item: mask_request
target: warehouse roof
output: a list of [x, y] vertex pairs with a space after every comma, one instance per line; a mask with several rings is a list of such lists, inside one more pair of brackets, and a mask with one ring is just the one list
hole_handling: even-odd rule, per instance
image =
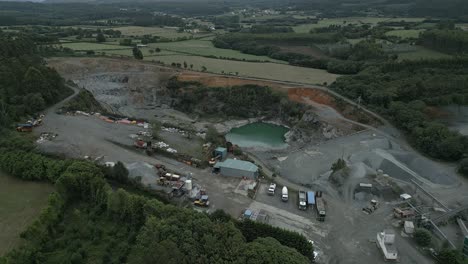
[[225, 161], [217, 162], [214, 167], [216, 168], [220, 168], [222, 167], [227, 168], [238, 169], [246, 171], [254, 172], [258, 171], [258, 167], [252, 163], [247, 161], [231, 159], [226, 159]]

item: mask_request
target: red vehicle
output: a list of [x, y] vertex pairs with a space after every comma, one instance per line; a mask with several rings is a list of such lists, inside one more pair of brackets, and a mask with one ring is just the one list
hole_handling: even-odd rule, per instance
[[32, 132], [33, 125], [31, 124], [18, 124], [16, 130], [19, 132]]

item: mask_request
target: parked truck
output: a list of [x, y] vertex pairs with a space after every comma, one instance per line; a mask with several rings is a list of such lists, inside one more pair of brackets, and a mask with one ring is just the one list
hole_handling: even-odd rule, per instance
[[285, 185], [282, 190], [282, 201], [286, 202], [287, 200], [288, 202], [288, 189]]
[[322, 192], [320, 191], [319, 190], [316, 194], [315, 201], [316, 202], [317, 216], [318, 221], [324, 221], [326, 216], [325, 203], [325, 202], [322, 196]]
[[307, 201], [306, 196], [306, 192], [304, 191], [299, 191], [298, 195], [298, 199], [299, 209], [302, 210], [306, 210], [307, 206], [306, 199]]
[[393, 231], [394, 230], [385, 230], [382, 232], [377, 233], [377, 245], [381, 250], [383, 254], [386, 261], [391, 260], [395, 261], [398, 260], [398, 253], [395, 246], [395, 235]]

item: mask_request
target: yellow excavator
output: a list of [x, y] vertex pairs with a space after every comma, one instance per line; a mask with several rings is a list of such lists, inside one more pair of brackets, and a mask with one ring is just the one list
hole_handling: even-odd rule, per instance
[[196, 206], [203, 207], [208, 207], [209, 205], [210, 204], [208, 195], [202, 195], [200, 198], [195, 200], [193, 204]]

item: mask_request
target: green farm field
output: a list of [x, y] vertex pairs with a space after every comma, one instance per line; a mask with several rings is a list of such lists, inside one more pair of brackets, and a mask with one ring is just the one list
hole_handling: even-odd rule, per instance
[[285, 63], [287, 62], [272, 59], [266, 56], [259, 56], [247, 54], [242, 53], [239, 51], [228, 49], [222, 49], [214, 47], [211, 41], [207, 39], [201, 39], [197, 40], [192, 40], [175, 42], [155, 43], [149, 45], [150, 47], [155, 48], [157, 47], [163, 50], [181, 53], [190, 55], [209, 56], [214, 56], [220, 58], [227, 58], [239, 60], [266, 61], [281, 63]]
[[23, 181], [6, 175], [0, 172], [0, 199], [2, 206], [0, 206], [0, 256], [13, 249], [20, 243], [20, 233], [35, 220], [47, 203], [49, 194], [53, 191], [53, 187], [49, 184], [43, 183]]
[[76, 42], [74, 43], [62, 43], [61, 46], [72, 49], [78, 51], [84, 51], [91, 50], [98, 51], [111, 50], [128, 49], [132, 49], [129, 47], [111, 44], [105, 44], [86, 42]]
[[311, 29], [323, 27], [327, 27], [331, 25], [344, 25], [349, 24], [362, 25], [367, 24], [371, 25], [375, 25], [380, 22], [400, 21], [413, 22], [419, 22], [424, 20], [424, 18], [399, 18], [377, 17], [348, 17], [344, 18], [338, 18], [324, 19], [320, 20], [317, 24], [304, 24], [293, 27], [294, 31], [297, 33], [308, 33]]
[[388, 32], [387, 31], [385, 35], [390, 36], [396, 36], [402, 38], [418, 38], [420, 33], [424, 31], [425, 30], [419, 29], [413, 29], [411, 30], [393, 30]]
[[398, 60], [402, 61], [403, 60], [410, 60], [429, 59], [440, 59], [449, 58], [453, 56], [436, 51], [419, 46], [418, 45], [414, 51], [398, 53]]
[[239, 76], [260, 78], [284, 81], [298, 82], [312, 84], [322, 84], [325, 82], [330, 83], [334, 82], [339, 75], [329, 73], [324, 70], [309, 68], [298, 67], [284, 64], [271, 63], [251, 62], [234, 61], [208, 58], [198, 56], [182, 55], [176, 55], [174, 56], [162, 56], [145, 58], [145, 60], [153, 60], [163, 62], [167, 65], [174, 63], [179, 63], [183, 64], [185, 61], [188, 65], [193, 64], [193, 70], [201, 70], [204, 65], [207, 69], [207, 72], [218, 73], [229, 73], [234, 74], [237, 72]]
[[172, 39], [180, 37], [188, 37], [192, 35], [190, 33], [180, 32], [182, 33], [177, 32], [177, 28], [159, 27], [151, 27], [129, 26], [123, 26], [125, 27], [120, 27], [112, 28], [110, 29], [122, 31], [121, 32], [123, 36], [135, 36], [137, 36], [136, 37], [145, 35], [149, 35], [162, 37]]

